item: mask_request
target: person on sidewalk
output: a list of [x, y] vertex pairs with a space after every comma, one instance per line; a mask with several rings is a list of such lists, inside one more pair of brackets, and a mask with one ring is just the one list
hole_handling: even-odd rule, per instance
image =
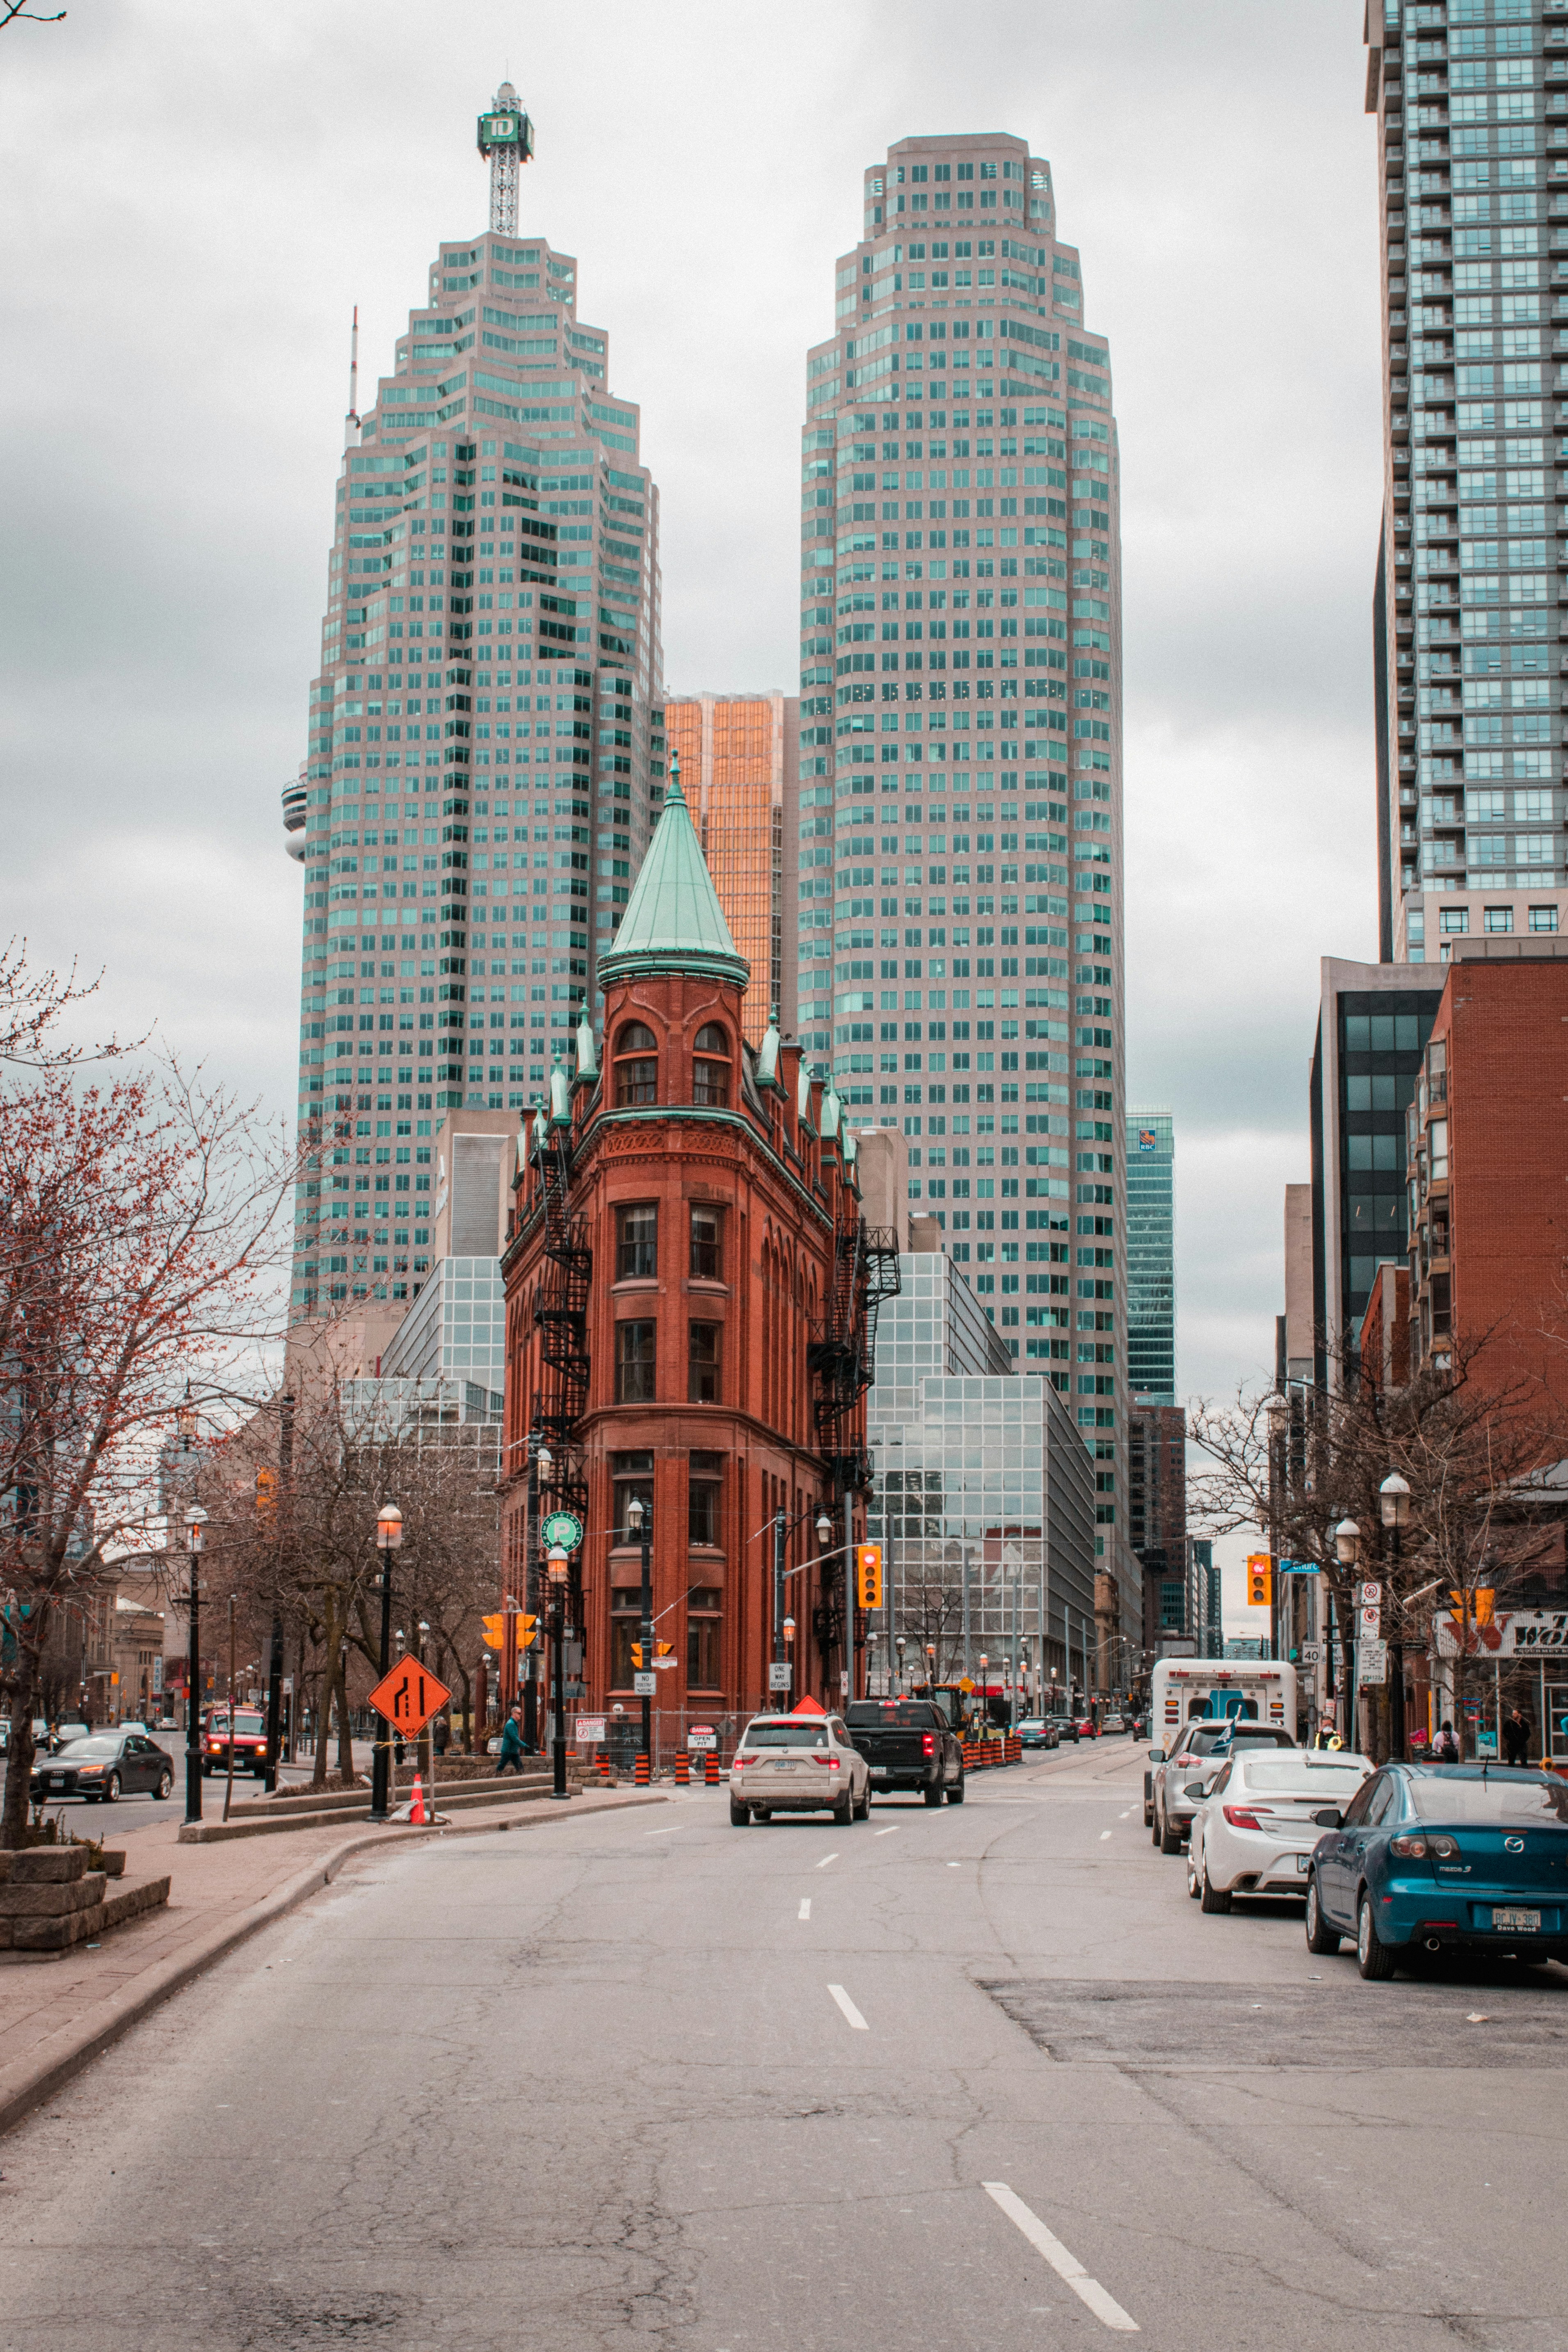
[[510, 1770], [520, 1773], [523, 1754], [521, 1709], [514, 1705], [503, 1727], [498, 1765], [498, 1777]]
[[1444, 1719], [1438, 1733], [1432, 1746], [1432, 1760], [1438, 1763], [1458, 1763], [1460, 1759], [1460, 1752], [1451, 1720]]
[[1528, 1766], [1531, 1743], [1531, 1725], [1516, 1706], [1510, 1712], [1503, 1727], [1503, 1737], [1506, 1760], [1509, 1766]]

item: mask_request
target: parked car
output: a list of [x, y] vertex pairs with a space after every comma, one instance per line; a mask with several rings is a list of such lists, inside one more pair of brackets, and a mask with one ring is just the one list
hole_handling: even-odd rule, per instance
[[1287, 1895], [1299, 1899], [1304, 1895], [1312, 1851], [1321, 1834], [1317, 1814], [1326, 1806], [1347, 1807], [1374, 1768], [1370, 1759], [1353, 1753], [1298, 1750], [1280, 1753], [1260, 1743], [1246, 1743], [1225, 1762], [1194, 1813], [1189, 1834], [1187, 1891], [1209, 1914], [1228, 1912], [1236, 1896]]
[[146, 1792], [162, 1801], [169, 1796], [174, 1787], [173, 1767], [167, 1753], [143, 1734], [117, 1730], [89, 1735], [69, 1744], [54, 1756], [35, 1765], [29, 1791], [34, 1801], [76, 1796], [86, 1801], [117, 1801], [122, 1794]]
[[902, 1791], [921, 1794], [929, 1808], [964, 1801], [964, 1774], [962, 1748], [942, 1708], [933, 1701], [903, 1697], [852, 1701], [844, 1713], [850, 1741], [868, 1765], [870, 1784], [878, 1793]]
[[1205, 1789], [1237, 1745], [1295, 1748], [1295, 1740], [1282, 1729], [1247, 1717], [1194, 1718], [1182, 1727], [1181, 1744], [1172, 1755], [1154, 1748], [1149, 1751], [1151, 1770], [1145, 1777], [1145, 1821], [1152, 1832], [1152, 1841], [1166, 1854], [1178, 1853], [1187, 1835], [1197, 1800], [1186, 1793], [1195, 1779]]
[[749, 1724], [731, 1761], [730, 1817], [732, 1826], [770, 1819], [774, 1812], [827, 1810], [843, 1825], [868, 1818], [871, 1795], [870, 1767], [854, 1745], [842, 1717], [822, 1715], [804, 1717], [758, 1717]]
[[1058, 1745], [1064, 1741], [1075, 1744], [1080, 1739], [1077, 1718], [1068, 1713], [1048, 1715], [1044, 1721], [1057, 1731]]
[[1016, 1725], [1016, 1734], [1024, 1748], [1054, 1749], [1060, 1746], [1061, 1733], [1057, 1719], [1044, 1717], [1024, 1717]]
[[1568, 1784], [1555, 1774], [1523, 1769], [1398, 1763], [1384, 1767], [1357, 1791], [1348, 1807], [1320, 1811], [1322, 1834], [1312, 1853], [1307, 1885], [1306, 1940], [1314, 1955], [1335, 1953], [1344, 1936], [1353, 1936], [1360, 1972], [1364, 1979], [1384, 1980], [1421, 1956], [1459, 1950], [1540, 1962], [1568, 1958]]
[[1077, 1736], [1081, 1738], [1093, 1738], [1099, 1736], [1099, 1727], [1091, 1712], [1082, 1712], [1075, 1717]]
[[1112, 1711], [1100, 1717], [1099, 1729], [1101, 1736], [1124, 1733], [1129, 1729], [1128, 1718], [1121, 1711]]
[[[235, 1711], [233, 1740], [235, 1770], [247, 1769], [258, 1778], [266, 1777], [268, 1739], [265, 1719], [259, 1710], [238, 1709]], [[227, 1708], [210, 1709], [203, 1729], [202, 1750], [204, 1776], [228, 1772], [229, 1725]]]

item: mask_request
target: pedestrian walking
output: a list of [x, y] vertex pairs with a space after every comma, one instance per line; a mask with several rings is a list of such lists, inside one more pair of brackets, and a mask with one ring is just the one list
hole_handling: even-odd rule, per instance
[[1450, 1720], [1445, 1718], [1432, 1746], [1433, 1761], [1440, 1763], [1458, 1763], [1460, 1759], [1458, 1744]]
[[1519, 1708], [1511, 1710], [1503, 1728], [1503, 1737], [1506, 1760], [1510, 1766], [1524, 1766], [1528, 1764], [1531, 1746], [1531, 1724]]
[[498, 1765], [498, 1776], [510, 1770], [520, 1773], [523, 1753], [521, 1710], [514, 1705], [503, 1727]]
[[444, 1714], [437, 1718], [433, 1732], [433, 1738], [437, 1758], [445, 1759], [450, 1740], [451, 1728], [448, 1717]]

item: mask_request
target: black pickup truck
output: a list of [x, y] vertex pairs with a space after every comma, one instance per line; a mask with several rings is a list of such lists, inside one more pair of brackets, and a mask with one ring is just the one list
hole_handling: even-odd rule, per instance
[[963, 1802], [964, 1779], [962, 1748], [943, 1710], [932, 1701], [907, 1697], [855, 1701], [845, 1709], [845, 1720], [853, 1746], [868, 1762], [872, 1796], [905, 1791], [921, 1793], [929, 1807]]

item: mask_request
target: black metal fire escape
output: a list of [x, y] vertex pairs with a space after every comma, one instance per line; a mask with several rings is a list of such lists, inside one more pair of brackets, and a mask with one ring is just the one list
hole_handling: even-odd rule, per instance
[[587, 1311], [593, 1264], [584, 1219], [572, 1213], [570, 1202], [572, 1138], [569, 1127], [552, 1123], [534, 1150], [540, 1171], [548, 1272], [534, 1302], [534, 1319], [540, 1330], [544, 1377], [533, 1414], [533, 1451], [542, 1443], [552, 1452], [552, 1468], [540, 1485], [543, 1509], [567, 1508], [586, 1525], [587, 1487], [574, 1440], [587, 1403], [591, 1367], [587, 1343]]

